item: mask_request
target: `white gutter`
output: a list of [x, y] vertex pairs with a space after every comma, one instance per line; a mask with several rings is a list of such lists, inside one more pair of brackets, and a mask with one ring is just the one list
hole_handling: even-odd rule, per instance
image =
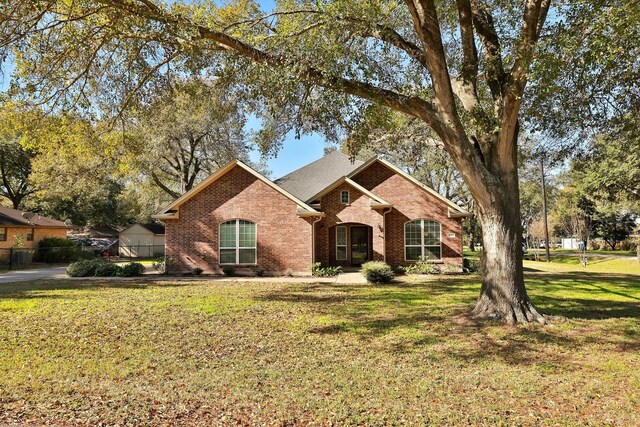
[[318, 216], [318, 218], [312, 222], [312, 233], [311, 237], [312, 253], [312, 257], [311, 264], [313, 265], [315, 262], [315, 224], [322, 220], [323, 216]]
[[386, 225], [386, 215], [392, 211], [392, 207], [386, 208], [383, 214], [383, 261], [386, 262], [386, 234], [387, 230]]

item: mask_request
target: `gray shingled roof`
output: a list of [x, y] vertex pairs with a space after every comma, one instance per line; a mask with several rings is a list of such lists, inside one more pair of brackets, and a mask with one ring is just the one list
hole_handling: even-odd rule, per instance
[[303, 201], [310, 202], [309, 199], [340, 178], [349, 174], [364, 162], [356, 160], [352, 163], [348, 156], [338, 151], [334, 151], [321, 158], [274, 181], [279, 186]]

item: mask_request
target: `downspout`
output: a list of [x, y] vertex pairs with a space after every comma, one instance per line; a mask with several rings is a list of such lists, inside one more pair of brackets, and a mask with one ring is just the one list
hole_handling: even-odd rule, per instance
[[386, 215], [394, 208], [386, 208], [383, 212], [383, 260], [386, 264], [386, 235], [387, 231], [386, 222]]
[[312, 252], [312, 260], [311, 264], [312, 266], [315, 262], [315, 224], [322, 220], [322, 216], [318, 216], [312, 223], [312, 234], [311, 238]]

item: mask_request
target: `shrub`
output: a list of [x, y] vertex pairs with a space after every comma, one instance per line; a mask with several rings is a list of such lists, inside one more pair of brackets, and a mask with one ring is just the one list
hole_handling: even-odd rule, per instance
[[313, 264], [312, 263], [311, 268], [312, 276], [321, 277], [333, 277], [338, 275], [342, 273], [342, 267], [338, 266], [329, 266], [323, 267], [320, 262], [317, 262]]
[[222, 268], [223, 273], [227, 276], [233, 276], [235, 273], [235, 268], [231, 266], [226, 266]]
[[75, 261], [79, 259], [80, 248], [76, 247], [75, 243], [71, 240], [60, 238], [51, 237], [49, 238], [45, 238], [38, 242], [38, 248], [34, 257], [35, 261], [39, 262], [54, 263]]
[[100, 265], [104, 262], [94, 259], [90, 260], [81, 260], [73, 263], [68, 266], [66, 270], [66, 274], [71, 277], [83, 277], [94, 276], [99, 263]]
[[44, 238], [37, 243], [40, 248], [50, 247], [49, 248], [71, 247], [76, 246], [75, 242], [71, 240], [65, 238], [47, 237], [49, 238]]
[[425, 260], [419, 260], [413, 264], [404, 268], [404, 271], [408, 274], [439, 274], [441, 271], [440, 267], [436, 264], [430, 263]]
[[119, 276], [123, 268], [118, 265], [110, 262], [106, 262], [102, 261], [103, 262], [98, 262], [95, 268], [95, 276], [102, 277], [108, 277]]
[[257, 277], [264, 277], [266, 272], [264, 268], [260, 267], [255, 267], [253, 270], [254, 275]]
[[394, 275], [393, 271], [389, 265], [384, 262], [378, 261], [369, 261], [371, 262], [364, 263], [361, 268], [361, 272], [366, 279], [370, 282], [377, 283], [388, 283], [393, 279]]
[[196, 267], [191, 270], [192, 275], [198, 276], [202, 274], [204, 270], [202, 268]]
[[[475, 272], [479, 270], [481, 266], [479, 264], [480, 260], [473, 259], [469, 258], [464, 258], [463, 261], [463, 268], [467, 270], [469, 272]], [[522, 257], [525, 258], [527, 257]]]
[[131, 262], [121, 267], [120, 276], [123, 277], [127, 277], [140, 276], [145, 272], [145, 268], [142, 264], [135, 262]]
[[620, 244], [620, 249], [624, 251], [630, 251], [635, 249], [636, 247], [635, 243], [630, 239], [629, 239], [622, 241]]
[[96, 256], [91, 252], [84, 250], [80, 248], [77, 253], [77, 260], [95, 260]]

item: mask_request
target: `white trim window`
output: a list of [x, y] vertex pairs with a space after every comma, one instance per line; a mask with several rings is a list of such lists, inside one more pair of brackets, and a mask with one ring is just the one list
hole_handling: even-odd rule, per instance
[[441, 260], [442, 256], [441, 237], [441, 226], [439, 222], [431, 220], [422, 219], [407, 222], [404, 226], [405, 244], [405, 261], [434, 260]]
[[347, 260], [347, 226], [336, 226], [336, 260], [343, 261]]
[[350, 195], [348, 190], [342, 190], [340, 194], [341, 202], [343, 204], [348, 205], [350, 202]]
[[250, 221], [239, 219], [224, 222], [220, 224], [219, 243], [219, 264], [256, 264], [257, 260], [256, 231], [256, 224]]

